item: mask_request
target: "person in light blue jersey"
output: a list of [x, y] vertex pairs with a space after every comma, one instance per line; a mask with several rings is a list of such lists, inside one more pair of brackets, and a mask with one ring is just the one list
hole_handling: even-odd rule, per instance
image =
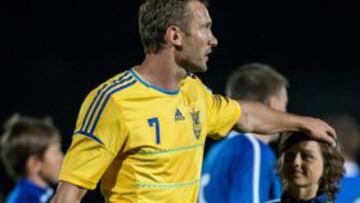
[[[281, 193], [281, 185], [275, 170], [276, 162], [276, 157], [273, 151], [269, 145], [270, 141], [276, 139], [279, 135], [265, 136], [257, 134], [243, 133], [232, 131], [229, 136], [212, 147], [206, 157], [203, 169], [201, 191], [199, 203], [227, 202], [262, 203], [271, 199], [280, 197]], [[268, 65], [257, 63], [252, 63], [241, 66], [232, 73], [227, 83], [227, 87], [226, 92], [229, 97], [240, 100], [251, 100], [260, 102], [276, 110], [285, 111], [288, 99], [286, 90], [288, 83], [286, 78]]]
[[16, 114], [8, 120], [5, 126], [5, 130], [1, 138], [1, 156], [8, 173], [17, 181], [15, 186], [6, 199], [5, 203], [44, 203], [49, 202], [54, 190], [49, 186], [57, 182], [57, 178], [63, 158], [63, 154], [61, 150], [60, 134], [57, 128], [55, 127], [50, 119], [40, 119], [23, 116]]
[[345, 160], [345, 174], [343, 179], [340, 185], [340, 189], [336, 197], [336, 203], [360, 203], [360, 168], [357, 162], [357, 157], [359, 153], [360, 139], [360, 127], [357, 120], [349, 113], [342, 112], [344, 113], [333, 113], [328, 115], [323, 118], [332, 125], [336, 130], [339, 134], [338, 140], [342, 150]]

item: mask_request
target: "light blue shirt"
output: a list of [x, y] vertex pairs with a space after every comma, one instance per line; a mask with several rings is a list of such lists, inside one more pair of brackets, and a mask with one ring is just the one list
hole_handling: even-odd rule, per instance
[[245, 134], [239, 133], [232, 131], [228, 137], [214, 145], [210, 150], [205, 159], [202, 176], [201, 187], [199, 203], [230, 203], [234, 202], [249, 203], [263, 203], [272, 199], [280, 198], [281, 194], [281, 188], [280, 181], [275, 172], [276, 158], [274, 153], [271, 148], [250, 134]]

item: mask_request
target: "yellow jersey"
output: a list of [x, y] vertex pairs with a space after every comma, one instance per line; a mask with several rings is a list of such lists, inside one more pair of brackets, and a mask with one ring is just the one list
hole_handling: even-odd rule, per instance
[[134, 69], [130, 69], [108, 80], [89, 93], [81, 107], [78, 117], [72, 143], [65, 156], [59, 179], [87, 189], [94, 189], [101, 179], [101, 191], [105, 198], [106, 202], [147, 202], [191, 203], [197, 201], [202, 164], [204, 144], [207, 134], [216, 138], [225, 136], [239, 118], [241, 110], [238, 102], [212, 93], [196, 76], [190, 74], [181, 81], [179, 91], [170, 91], [154, 86], [144, 81]]

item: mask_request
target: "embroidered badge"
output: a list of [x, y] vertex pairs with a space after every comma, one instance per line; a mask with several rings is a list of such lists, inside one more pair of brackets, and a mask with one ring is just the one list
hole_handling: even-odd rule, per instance
[[196, 138], [199, 139], [201, 134], [201, 130], [200, 115], [200, 111], [195, 111], [194, 109], [190, 112], [191, 118], [192, 116], [193, 126], [193, 131]]

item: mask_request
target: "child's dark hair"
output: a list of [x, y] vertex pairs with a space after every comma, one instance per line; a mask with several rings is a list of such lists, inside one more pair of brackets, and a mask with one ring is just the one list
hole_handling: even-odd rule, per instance
[[4, 125], [4, 132], [1, 138], [0, 148], [1, 150], [1, 157], [8, 173], [15, 179], [20, 178], [26, 176], [26, 162], [29, 157], [33, 155], [37, 156], [40, 159], [42, 159], [45, 152], [51, 143], [56, 141], [60, 142], [60, 136], [59, 131], [54, 125], [50, 118], [40, 119], [24, 116], [17, 114], [12, 115]]

